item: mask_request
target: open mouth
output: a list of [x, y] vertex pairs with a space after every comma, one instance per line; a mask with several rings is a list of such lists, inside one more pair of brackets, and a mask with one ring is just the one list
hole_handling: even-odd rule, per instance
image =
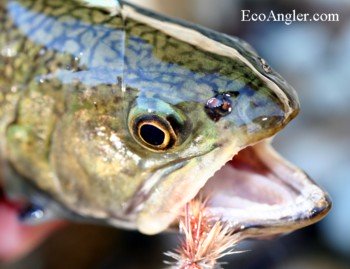
[[209, 179], [198, 195], [204, 197], [208, 197], [208, 207], [212, 215], [229, 224], [234, 231], [242, 233], [242, 237], [262, 237], [289, 232], [316, 222], [325, 216], [330, 209], [331, 203], [328, 195], [309, 178], [304, 172], [290, 164], [277, 154], [266, 140], [255, 145], [243, 149], [228, 162]]

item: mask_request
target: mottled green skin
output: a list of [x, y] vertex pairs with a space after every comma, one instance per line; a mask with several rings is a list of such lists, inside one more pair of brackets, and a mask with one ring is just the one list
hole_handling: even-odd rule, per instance
[[[16, 172], [75, 212], [96, 218], [133, 220], [137, 211], [140, 189], [152, 175], [160, 173], [159, 182], [173, 172], [185, 166], [189, 174], [192, 166], [201, 164], [202, 157], [218, 148], [225, 148], [225, 144], [232, 138], [237, 139], [242, 147], [272, 135], [284, 126], [296, 113], [298, 104], [294, 93], [274, 72], [264, 75], [282, 88], [290, 99], [290, 106], [296, 111], [285, 117], [285, 105], [248, 66], [236, 59], [208, 52], [179, 40], [149, 26], [118, 15], [112, 16], [105, 11], [86, 7], [77, 2], [65, 0], [1, 0], [0, 7], [0, 123], [1, 158], [10, 164]], [[130, 129], [131, 120], [139, 115], [150, 113], [165, 116], [173, 116], [179, 123], [178, 140], [172, 149], [160, 152], [154, 152], [140, 145]], [[207, 100], [219, 93], [230, 93], [233, 105], [232, 113], [217, 122], [210, 119], [204, 109]], [[260, 72], [264, 71], [258, 58], [246, 45], [235, 39], [193, 26], [187, 25], [209, 37], [235, 48], [250, 61]], [[146, 15], [167, 20], [141, 10]]]

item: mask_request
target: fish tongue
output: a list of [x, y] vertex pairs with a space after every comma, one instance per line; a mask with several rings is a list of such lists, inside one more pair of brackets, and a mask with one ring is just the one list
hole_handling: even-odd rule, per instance
[[0, 189], [0, 261], [10, 262], [22, 257], [37, 246], [50, 234], [54, 231], [63, 226], [64, 222], [60, 221], [51, 222], [36, 226], [28, 226], [21, 223], [18, 218], [18, 214], [20, 209], [20, 204], [14, 203], [7, 200], [1, 193], [1, 187]]

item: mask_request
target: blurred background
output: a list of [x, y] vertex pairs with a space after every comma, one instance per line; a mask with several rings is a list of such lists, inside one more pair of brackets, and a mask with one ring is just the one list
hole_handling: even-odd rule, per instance
[[[239, 245], [239, 249], [251, 251], [228, 257], [226, 268], [255, 269], [350, 269], [350, 261], [350, 116], [350, 0], [316, 0], [282, 1], [252, 0], [248, 1], [220, 0], [137, 0], [136, 3], [172, 16], [182, 18], [228, 34], [239, 36], [249, 42], [299, 93], [302, 109], [298, 117], [274, 139], [274, 145], [286, 158], [306, 171], [330, 193], [334, 204], [332, 211], [323, 221], [313, 226], [271, 241], [245, 242]], [[177, 236], [168, 234], [150, 237], [134, 232], [126, 232], [111, 228], [74, 224], [60, 230], [30, 255], [15, 263], [6, 265], [0, 265], [0, 269], [35, 268], [122, 268], [126, 269], [165, 268], [161, 261], [166, 258], [162, 253], [175, 247], [177, 243]], [[340, 22], [295, 22], [288, 26], [281, 22], [241, 22], [241, 9], [248, 9], [254, 12], [267, 14], [271, 9], [275, 12], [290, 12], [295, 8], [297, 12], [308, 13], [339, 13]]]

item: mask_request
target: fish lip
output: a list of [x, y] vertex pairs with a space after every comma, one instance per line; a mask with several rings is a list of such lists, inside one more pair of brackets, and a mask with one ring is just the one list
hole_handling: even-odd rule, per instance
[[[286, 188], [291, 191], [295, 188], [295, 196], [292, 200], [278, 208], [278, 205], [272, 205], [271, 209], [265, 211], [266, 216], [245, 218], [234, 214], [230, 215], [230, 210], [235, 211], [228, 206], [224, 207], [217, 207], [213, 198], [213, 194], [204, 190], [211, 186], [210, 182], [214, 177], [209, 179], [207, 183], [197, 196], [209, 196], [208, 209], [210, 214], [214, 216], [214, 221], [218, 220], [227, 222], [231, 227], [232, 232], [240, 233], [240, 238], [259, 238], [268, 237], [272, 235], [287, 233], [295, 230], [315, 223], [325, 217], [332, 207], [332, 202], [330, 196], [311, 179], [308, 175], [298, 168], [294, 166], [281, 157], [272, 147], [269, 140], [265, 140], [250, 147], [261, 153], [269, 154], [268, 157], [277, 163], [276, 166], [284, 167], [292, 173], [285, 176], [289, 178], [287, 183], [292, 184]], [[251, 216], [260, 213], [248, 208], [246, 210], [251, 210]], [[268, 205], [261, 205], [260, 209], [268, 208]], [[242, 149], [238, 154], [247, 149]], [[274, 164], [269, 160], [269, 165]], [[256, 208], [259, 209], [259, 204]], [[249, 215], [247, 212], [246, 217]]]
[[316, 221], [318, 221], [324, 218], [332, 208], [332, 202], [331, 198], [328, 193], [325, 193], [324, 199], [319, 205], [315, 207], [310, 215], [310, 218]]

